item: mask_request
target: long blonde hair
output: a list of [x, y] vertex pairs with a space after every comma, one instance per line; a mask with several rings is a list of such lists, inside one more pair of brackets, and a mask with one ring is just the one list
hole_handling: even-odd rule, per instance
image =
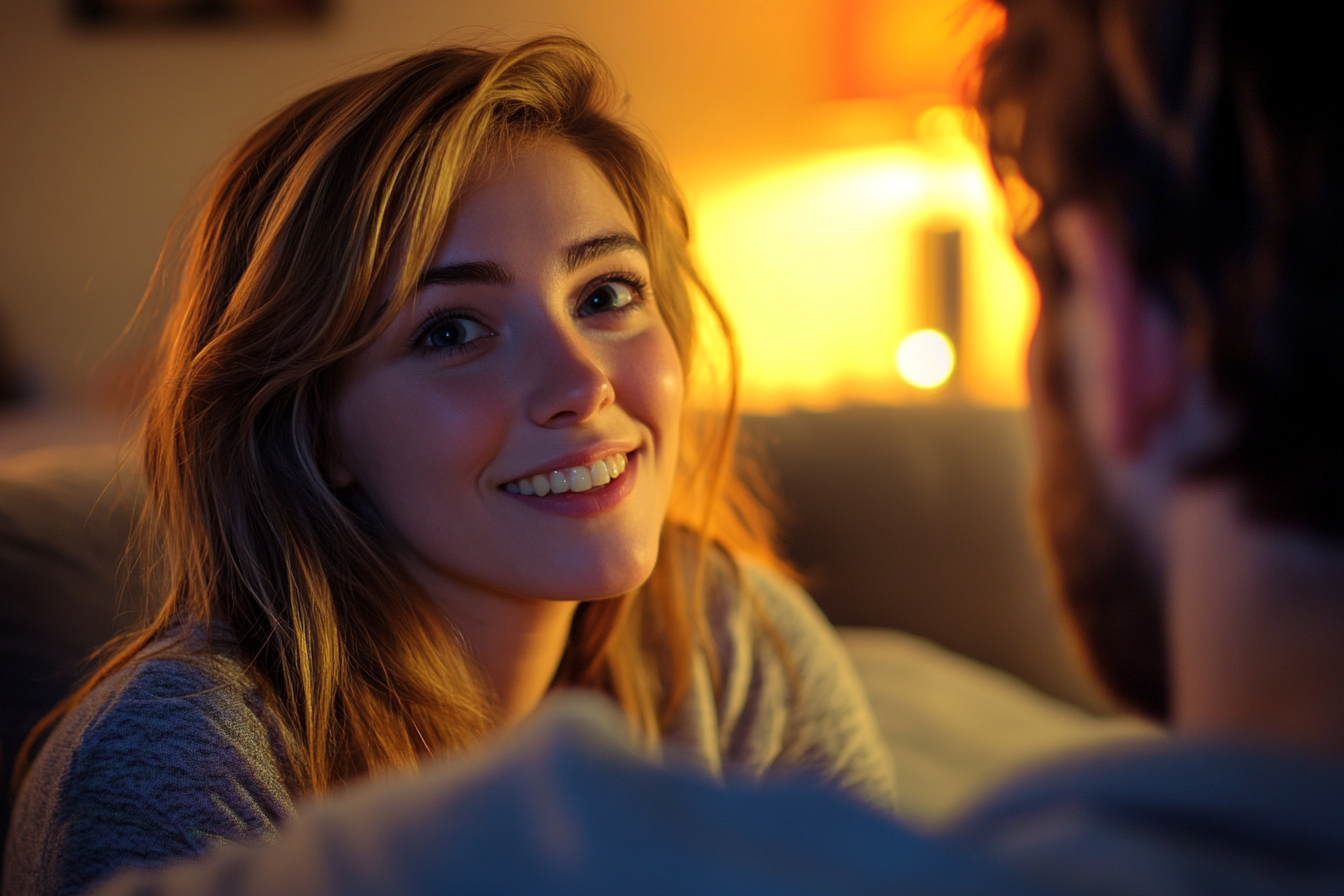
[[[728, 359], [718, 391], [686, 408], [674, 498], [650, 580], [630, 595], [580, 605], [556, 683], [598, 688], [614, 696], [637, 731], [655, 740], [684, 700], [697, 651], [714, 664], [702, 598], [706, 553], [753, 554], [770, 563], [769, 518], [735, 472], [736, 370], [734, 342], [723, 314], [690, 260], [687, 215], [668, 170], [648, 145], [618, 118], [619, 97], [611, 73], [590, 48], [575, 39], [553, 35], [502, 51], [457, 47], [427, 51], [317, 90], [270, 118], [225, 161], [186, 239], [173, 312], [162, 340], [162, 366], [144, 426], [144, 466], [169, 586], [163, 609], [33, 732], [39, 733], [144, 648], [177, 628], [210, 633], [222, 623], [267, 701], [294, 736], [299, 790], [316, 792], [375, 771], [412, 765], [423, 755], [463, 748], [491, 727], [491, 698], [450, 626], [398, 565], [374, 525], [337, 497], [323, 474], [331, 449], [330, 402], [339, 365], [371, 342], [413, 293], [459, 201], [483, 166], [537, 138], [559, 138], [579, 148], [602, 170], [631, 215], [648, 250], [658, 302], [688, 377], [705, 368], [704, 325]], [[361, 321], [371, 298], [390, 284], [390, 299], [374, 331]]]

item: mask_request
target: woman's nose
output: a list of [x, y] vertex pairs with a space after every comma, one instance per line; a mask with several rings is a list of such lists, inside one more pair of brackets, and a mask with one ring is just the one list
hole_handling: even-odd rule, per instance
[[600, 359], [581, 338], [573, 334], [555, 335], [547, 340], [545, 348], [538, 347], [533, 357], [533, 380], [528, 405], [529, 416], [536, 424], [549, 427], [569, 426], [588, 420], [614, 401], [614, 388]]

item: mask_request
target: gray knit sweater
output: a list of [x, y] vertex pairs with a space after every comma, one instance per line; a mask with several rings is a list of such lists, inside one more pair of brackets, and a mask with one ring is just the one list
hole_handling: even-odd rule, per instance
[[[240, 662], [225, 655], [203, 655], [189, 642], [156, 647], [103, 683], [60, 723], [39, 755], [18, 797], [6, 850], [3, 896], [44, 896], [79, 893], [125, 867], [155, 865], [202, 854], [221, 841], [272, 841], [283, 821], [295, 812], [290, 741], [276, 718], [265, 707]], [[776, 574], [745, 565], [744, 582], [788, 648], [796, 675], [794, 683], [741, 592], [725, 585], [710, 589], [708, 610], [720, 668], [719, 686], [715, 689], [704, 655], [694, 665], [690, 693], [663, 741], [668, 752], [713, 774], [763, 778], [801, 773], [821, 777], [871, 803], [890, 809], [896, 800], [891, 765], [855, 671], [834, 634], [806, 594]]]

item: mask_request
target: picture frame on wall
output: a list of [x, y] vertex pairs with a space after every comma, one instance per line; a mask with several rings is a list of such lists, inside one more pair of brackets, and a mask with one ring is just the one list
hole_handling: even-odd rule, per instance
[[317, 24], [330, 12], [331, 0], [66, 0], [68, 16], [74, 26], [85, 28], [135, 28], [173, 26], [221, 26], [226, 27], [260, 25], [300, 26]]

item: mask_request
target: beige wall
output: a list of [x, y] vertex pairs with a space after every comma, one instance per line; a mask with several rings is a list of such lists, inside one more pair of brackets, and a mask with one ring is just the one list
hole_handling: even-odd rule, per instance
[[60, 0], [0, 0], [0, 305], [22, 359], [37, 369], [49, 394], [68, 399], [83, 393], [91, 370], [112, 353], [149, 277], [158, 248], [189, 191], [232, 142], [279, 104], [324, 81], [399, 53], [442, 41], [495, 35], [513, 38], [563, 27], [591, 41], [610, 61], [632, 94], [631, 109], [663, 145], [689, 190], [782, 151], [799, 138], [797, 123], [827, 85], [827, 3], [823, 0], [339, 0], [329, 22], [311, 31], [88, 33], [68, 28]]

